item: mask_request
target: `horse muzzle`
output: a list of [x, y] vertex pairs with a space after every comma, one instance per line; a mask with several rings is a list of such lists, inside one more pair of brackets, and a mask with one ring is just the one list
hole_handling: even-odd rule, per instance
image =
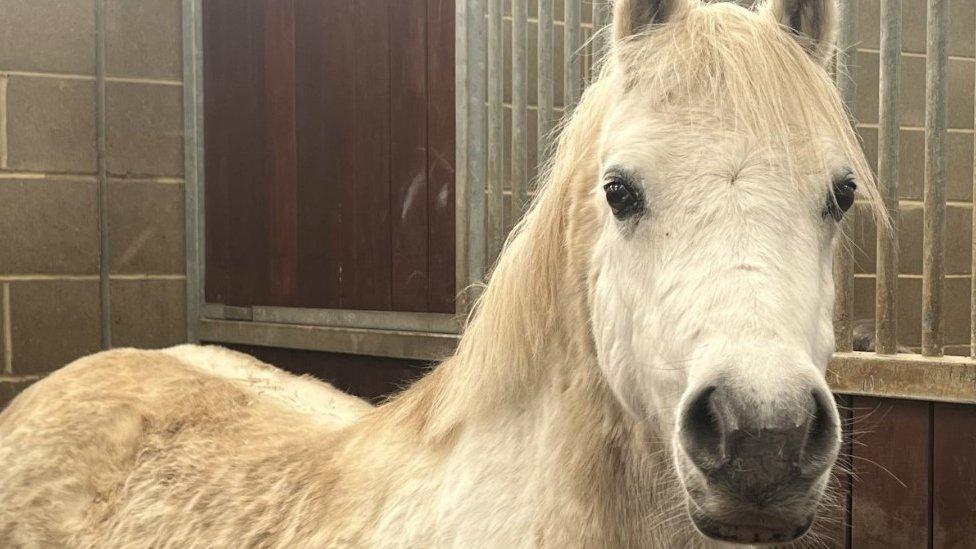
[[793, 395], [779, 395], [775, 405], [761, 402], [737, 388], [719, 383], [704, 387], [688, 398], [679, 417], [675, 451], [679, 474], [688, 496], [688, 511], [697, 529], [707, 537], [734, 543], [757, 544], [785, 543], [803, 536], [810, 528], [840, 445], [839, 418], [831, 395], [819, 384], [798, 385]]

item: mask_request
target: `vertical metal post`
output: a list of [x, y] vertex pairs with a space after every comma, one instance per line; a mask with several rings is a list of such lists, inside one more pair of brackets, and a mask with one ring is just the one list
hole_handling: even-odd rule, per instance
[[[837, 351], [846, 352], [853, 350], [853, 288], [854, 276], [850, 248], [842, 244], [838, 249], [834, 262], [834, 275], [836, 299], [834, 315], [834, 324], [836, 347]], [[838, 48], [836, 60], [836, 82], [848, 113], [852, 113], [856, 98], [856, 87], [852, 69], [855, 65], [855, 60], [857, 33], [856, 0], [840, 0], [839, 7], [840, 30], [838, 37]], [[849, 212], [846, 223], [850, 224], [853, 212]]]
[[513, 0], [512, 15], [513, 19], [512, 50], [512, 142], [511, 160], [512, 164], [512, 223], [514, 224], [524, 213], [528, 199], [528, 70], [528, 0]]
[[566, 114], [570, 113], [578, 102], [581, 84], [581, 62], [579, 54], [581, 27], [580, 0], [565, 0], [564, 7], [564, 79], [563, 86], [564, 92], [563, 101]]
[[553, 25], [554, 19], [553, 0], [539, 0], [538, 7], [538, 72], [537, 76], [538, 94], [537, 99], [538, 112], [537, 137], [538, 163], [540, 167], [546, 163], [548, 154], [549, 142], [554, 125], [553, 109], [554, 105], [554, 36]]
[[110, 277], [111, 271], [109, 225], [109, 212], [107, 154], [106, 74], [106, 7], [105, 0], [95, 0], [94, 5], [95, 29], [95, 97], [96, 145], [96, 163], [98, 187], [99, 267], [100, 306], [101, 345], [102, 349], [112, 348], [111, 295]]
[[503, 19], [502, 0], [488, 0], [488, 55], [488, 115], [487, 204], [487, 243], [486, 260], [488, 265], [493, 264], [501, 250], [504, 242], [505, 232], [503, 185], [504, 170], [503, 159], [504, 128], [503, 121], [504, 50], [503, 38]]
[[198, 325], [201, 315], [201, 307], [205, 300], [205, 266], [204, 169], [203, 60], [202, 33], [202, 0], [182, 0], [183, 30], [183, 71], [184, 76], [183, 95], [184, 112], [185, 200], [186, 286], [186, 334], [188, 342], [199, 342]]
[[899, 267], [899, 241], [898, 236], [899, 214], [898, 194], [899, 184], [899, 157], [900, 123], [899, 101], [902, 11], [902, 0], [882, 0], [880, 14], [881, 35], [879, 99], [878, 181], [891, 224], [879, 223], [877, 232], [876, 295], [876, 351], [882, 354], [893, 354], [897, 352], [897, 302]]
[[946, 162], [948, 69], [948, 30], [949, 0], [929, 0], [927, 12], [926, 75], [925, 158], [922, 307], [922, 354], [928, 356], [942, 356], [944, 342], [943, 311], [944, 260], [946, 197]]
[[599, 62], [606, 53], [609, 38], [608, 29], [610, 14], [610, 6], [607, 0], [592, 0], [592, 16], [594, 37], [591, 44], [593, 55], [592, 79], [596, 78], [599, 66]]
[[[974, 170], [973, 185], [973, 196], [974, 206], [972, 216], [972, 251], [971, 276], [971, 324], [970, 356], [976, 359], [976, 134], [974, 134], [974, 149], [973, 166]], [[976, 105], [974, 105], [974, 124], [976, 124]], [[976, 89], [976, 82], [974, 82], [974, 89]]]
[[456, 278], [459, 295], [457, 309], [460, 314], [467, 313], [478, 292], [475, 287], [469, 292], [462, 291], [483, 280], [485, 271], [485, 186], [487, 157], [485, 143], [487, 133], [485, 111], [487, 79], [485, 31], [485, 0], [465, 0], [456, 3], [456, 71], [456, 155], [457, 159], [456, 192]]

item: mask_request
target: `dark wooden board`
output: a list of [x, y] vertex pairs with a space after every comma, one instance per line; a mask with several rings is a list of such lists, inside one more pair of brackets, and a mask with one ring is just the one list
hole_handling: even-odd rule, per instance
[[923, 549], [931, 546], [931, 446], [932, 403], [926, 402], [854, 397], [854, 478], [852, 494], [852, 547], [856, 549], [881, 548], [902, 548]]
[[267, 204], [264, 183], [267, 149], [265, 140], [264, 7], [261, 0], [209, 0], [203, 4], [205, 155], [206, 197], [206, 292], [208, 301], [242, 306], [267, 299], [269, 269]]
[[342, 242], [345, 235], [343, 209], [351, 206], [346, 204], [344, 187], [351, 184], [354, 175], [353, 146], [350, 138], [356, 122], [353, 106], [356, 97], [355, 82], [348, 75], [357, 45], [357, 36], [353, 25], [356, 15], [354, 3], [340, 0], [300, 0], [298, 6], [296, 66], [297, 78], [298, 116], [297, 120], [299, 187], [299, 264], [301, 304], [313, 308], [338, 308], [342, 306], [341, 285], [343, 270]]
[[454, 57], [455, 37], [455, 0], [427, 0], [428, 24], [428, 103], [427, 107], [428, 127], [428, 225], [429, 255], [428, 310], [432, 312], [453, 313], [456, 293], [455, 282], [455, 69]]
[[341, 278], [343, 308], [389, 310], [391, 305], [390, 191], [389, 187], [390, 173], [390, 28], [388, 0], [362, 0], [353, 3], [356, 14], [354, 26], [357, 41], [352, 56], [355, 70], [343, 76], [355, 82], [355, 98], [352, 105], [329, 105], [330, 109], [353, 109], [355, 120], [351, 134], [344, 136], [353, 143], [353, 170], [346, 173], [342, 187], [344, 199], [343, 222], [351, 221], [352, 227], [344, 226], [342, 251], [343, 267]]
[[427, 310], [428, 276], [428, 181], [427, 148], [428, 133], [427, 120], [427, 0], [400, 0], [390, 3], [390, 120], [391, 188], [390, 192], [392, 264], [392, 310]]
[[936, 403], [934, 407], [933, 466], [933, 547], [940, 549], [965, 549], [976, 547], [976, 406]]
[[294, 306], [300, 305], [298, 298], [298, 196], [296, 119], [296, 55], [295, 0], [266, 0], [264, 4], [265, 38], [265, 95], [267, 119], [267, 160], [264, 180], [268, 195], [267, 211], [269, 216], [268, 224], [269, 274], [268, 302]]
[[268, 188], [269, 268], [269, 302], [287, 305], [299, 305], [298, 296], [298, 196], [297, 147], [295, 128], [296, 106], [295, 77], [295, 0], [267, 0], [264, 5], [265, 33], [265, 99], [267, 103], [268, 141], [267, 162], [265, 168], [265, 182]]

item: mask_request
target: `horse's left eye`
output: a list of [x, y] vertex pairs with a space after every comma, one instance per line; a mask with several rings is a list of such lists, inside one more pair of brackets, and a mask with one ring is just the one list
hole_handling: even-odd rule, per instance
[[604, 186], [607, 201], [614, 215], [621, 220], [640, 212], [643, 207], [643, 202], [640, 195], [629, 182], [622, 178], [615, 178], [609, 180]]
[[843, 179], [835, 182], [831, 192], [827, 199], [827, 203], [823, 212], [824, 217], [829, 215], [836, 221], [840, 221], [844, 213], [848, 211], [853, 205], [855, 200], [855, 194], [857, 187], [853, 174], [849, 174]]

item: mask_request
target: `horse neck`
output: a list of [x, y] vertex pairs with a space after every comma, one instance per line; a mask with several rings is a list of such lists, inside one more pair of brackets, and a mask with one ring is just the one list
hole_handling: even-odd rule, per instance
[[[364, 432], [386, 432], [395, 442], [384, 445], [403, 448], [402, 459], [417, 465], [417, 475], [427, 477], [431, 486], [455, 486], [465, 478], [495, 478], [490, 498], [515, 500], [535, 491], [537, 513], [561, 518], [546, 522], [554, 528], [565, 527], [564, 532], [579, 532], [580, 520], [589, 524], [588, 530], [617, 540], [609, 545], [634, 545], [627, 541], [644, 534], [648, 516], [653, 516], [669, 465], [660, 435], [646, 425], [639, 425], [626, 415], [607, 387], [598, 366], [590, 335], [583, 278], [585, 273], [574, 253], [584, 253], [569, 237], [568, 219], [571, 208], [568, 184], [546, 190], [499, 260], [474, 318], [461, 341], [457, 354], [391, 402], [379, 408]], [[432, 501], [445, 501], [444, 496], [432, 495]], [[536, 482], [538, 490], [525, 489]]]
[[[658, 533], [648, 529], [659, 521], [674, 489], [665, 444], [653, 429], [629, 419], [612, 395], [595, 366], [565, 366], [579, 357], [556, 346], [537, 357], [537, 366], [547, 372], [534, 386], [495, 409], [485, 409], [481, 403], [472, 404], [467, 414], [443, 434], [425, 430], [437, 424], [436, 408], [423, 410], [431, 415], [423, 426], [423, 414], [384, 425], [385, 429], [364, 428], [374, 450], [382, 452], [382, 458], [359, 458], [356, 463], [371, 463], [391, 473], [370, 476], [390, 479], [387, 494], [377, 515], [399, 517], [408, 506], [410, 524], [436, 524], [436, 537], [464, 539], [487, 524], [504, 523], [518, 539], [535, 537], [539, 546], [665, 546]], [[444, 391], [469, 389], [458, 384], [461, 377], [439, 380]], [[396, 492], [408, 477], [412, 491], [402, 497]], [[465, 365], [457, 361], [458, 373]]]

